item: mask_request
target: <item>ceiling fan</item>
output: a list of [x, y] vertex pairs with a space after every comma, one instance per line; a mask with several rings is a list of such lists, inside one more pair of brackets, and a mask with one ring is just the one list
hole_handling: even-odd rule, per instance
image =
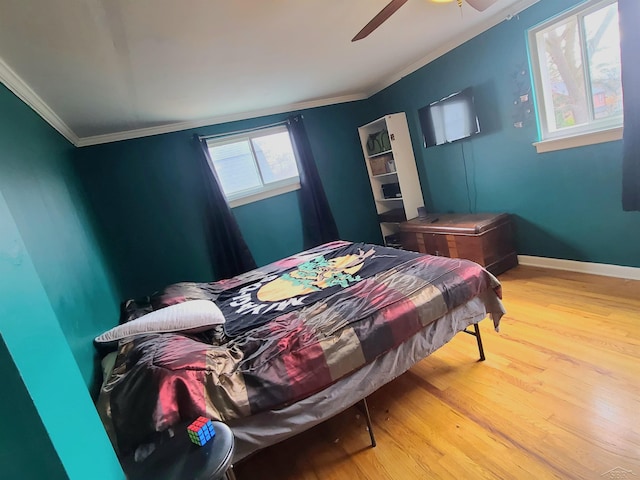
[[[397, 11], [401, 7], [409, 0], [391, 0], [370, 22], [366, 24], [364, 28], [351, 40], [354, 42], [363, 39], [369, 35]], [[498, 0], [465, 0], [470, 6], [479, 11], [483, 11]], [[432, 1], [441, 2], [452, 1], [454, 0], [434, 0]], [[457, 0], [459, 6], [462, 7], [462, 0]]]

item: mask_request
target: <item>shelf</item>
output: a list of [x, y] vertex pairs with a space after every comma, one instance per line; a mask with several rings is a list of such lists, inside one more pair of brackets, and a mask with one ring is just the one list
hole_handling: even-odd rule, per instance
[[398, 248], [402, 247], [398, 234], [393, 233], [395, 234], [384, 235], [384, 240], [385, 246], [394, 248]]
[[[405, 112], [399, 112], [382, 117], [358, 128], [358, 134], [369, 181], [374, 200], [374, 205], [378, 216], [377, 220], [381, 233], [387, 244], [399, 244], [392, 238], [385, 238], [398, 232], [400, 223], [407, 219], [416, 217], [418, 213], [418, 208], [424, 205], [424, 201], [421, 189], [414, 152]], [[371, 143], [372, 135], [377, 135], [385, 130], [389, 137], [389, 144], [384, 137], [384, 144], [374, 136], [375, 143]], [[384, 198], [385, 191], [387, 195], [398, 194], [402, 197]], [[368, 145], [375, 147], [373, 153], [368, 150]], [[376, 148], [384, 149], [386, 151], [377, 152]]]
[[382, 178], [394, 175], [397, 175], [397, 171], [395, 172], [390, 172], [382, 174], [376, 175], [372, 175], [372, 178]]
[[391, 210], [386, 211], [378, 214], [378, 219], [379, 223], [398, 224], [407, 220], [405, 211], [403, 207], [398, 207]]
[[393, 153], [391, 149], [389, 149], [389, 150], [377, 153], [372, 155], [368, 155], [368, 158], [373, 158], [378, 157], [384, 155], [391, 154]]
[[387, 115], [370, 122], [367, 124], [362, 126], [361, 129], [365, 129], [373, 130], [377, 131], [386, 126], [386, 119]]

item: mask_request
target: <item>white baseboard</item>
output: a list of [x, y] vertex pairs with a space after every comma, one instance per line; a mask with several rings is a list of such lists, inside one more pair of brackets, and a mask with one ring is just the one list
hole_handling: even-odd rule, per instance
[[552, 269], [576, 272], [636, 280], [640, 280], [640, 268], [634, 267], [605, 264], [575, 261], [571, 260], [560, 259], [541, 257], [522, 255], [518, 255], [518, 261], [520, 265], [540, 267]]

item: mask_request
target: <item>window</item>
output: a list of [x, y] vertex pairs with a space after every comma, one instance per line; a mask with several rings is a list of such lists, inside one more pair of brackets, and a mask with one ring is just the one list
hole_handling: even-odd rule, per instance
[[208, 139], [207, 143], [213, 166], [224, 193], [231, 207], [238, 206], [298, 189], [300, 185], [296, 161], [290, 137], [285, 125], [217, 138]]
[[539, 152], [620, 139], [623, 120], [620, 51], [617, 2], [613, 0], [593, 0], [529, 30], [529, 43], [541, 140], [536, 146]]

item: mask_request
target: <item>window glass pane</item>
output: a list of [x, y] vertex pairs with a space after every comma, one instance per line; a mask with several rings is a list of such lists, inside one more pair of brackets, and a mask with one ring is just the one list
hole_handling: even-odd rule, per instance
[[618, 15], [617, 4], [614, 3], [598, 10], [584, 17], [584, 24], [588, 56], [592, 95], [591, 99], [595, 119], [605, 118], [622, 115], [622, 99], [620, 49], [620, 40], [618, 24]]
[[536, 41], [543, 52], [544, 56], [541, 60], [542, 78], [547, 115], [548, 129], [552, 131], [589, 122], [589, 112], [586, 98], [578, 22], [576, 17], [571, 17], [561, 24], [557, 24], [536, 34]]
[[288, 132], [284, 131], [279, 133], [253, 138], [252, 140], [259, 167], [265, 184], [271, 183], [298, 176], [296, 162]]
[[248, 140], [238, 142], [213, 146], [209, 147], [210, 155], [223, 190], [226, 196], [230, 196], [239, 192], [262, 186], [254, 161]]

